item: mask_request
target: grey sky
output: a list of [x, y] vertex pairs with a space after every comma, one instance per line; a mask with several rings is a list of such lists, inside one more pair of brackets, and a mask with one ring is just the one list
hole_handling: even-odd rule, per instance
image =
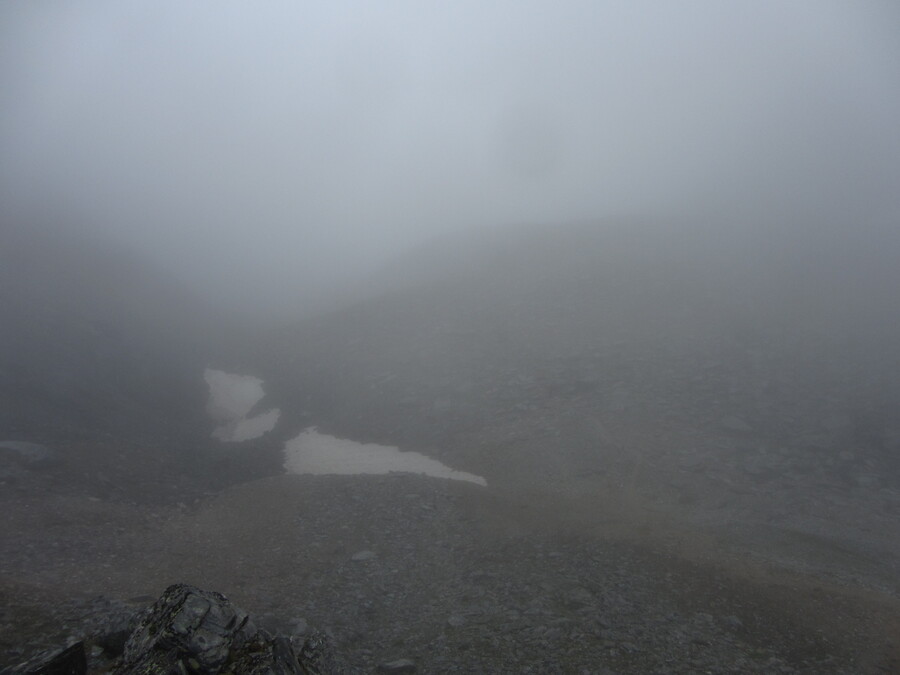
[[624, 212], [666, 213], [710, 202], [801, 207], [877, 218], [896, 213], [900, 165], [900, 17], [892, 2], [829, 1], [679, 2], [134, 2], [118, 1], [68, 3], [5, 2], [0, 8], [0, 191], [6, 207], [49, 203], [90, 216], [96, 227], [113, 231], [194, 281], [257, 304], [275, 293], [305, 302], [354, 269], [376, 265], [394, 253], [440, 230], [518, 222], [556, 222]]

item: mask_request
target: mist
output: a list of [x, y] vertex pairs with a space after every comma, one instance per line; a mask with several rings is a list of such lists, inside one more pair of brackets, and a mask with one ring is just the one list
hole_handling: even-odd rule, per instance
[[900, 9], [889, 1], [703, 2], [278, 2], [90, 0], [79, 3], [0, 3], [0, 669], [1, 673], [65, 672], [568, 673], [900, 673], [900, 177]]
[[78, 227], [97, 229], [149, 254], [175, 274], [227, 307], [297, 313], [346, 291], [392, 258], [439, 233], [500, 225], [582, 221], [616, 215], [715, 214], [722, 227], [772, 218], [827, 217], [859, 229], [895, 216], [900, 176], [900, 17], [890, 2], [759, 2], [751, 8], [712, 2], [492, 3], [295, 4], [90, 2], [75, 5], [7, 3], [2, 10], [0, 182], [5, 213], [78, 214]]

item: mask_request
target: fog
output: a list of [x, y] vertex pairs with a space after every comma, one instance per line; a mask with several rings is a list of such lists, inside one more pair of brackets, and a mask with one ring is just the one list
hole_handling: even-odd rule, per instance
[[5, 212], [31, 214], [101, 230], [154, 257], [168, 270], [230, 307], [292, 312], [320, 306], [402, 252], [440, 232], [502, 225], [581, 221], [619, 214], [715, 213], [722, 226], [790, 214], [790, 218], [828, 216], [861, 227], [895, 217], [900, 168], [900, 13], [891, 2], [761, 2], [746, 5], [712, 2], [295, 3], [167, 2], [4, 3], [0, 11], [0, 184]]
[[[144, 672], [619, 673], [900, 673], [900, 23], [893, 1], [275, 2], [0, 2], [0, 664], [0, 672]], [[66, 646], [50, 667], [40, 652]]]

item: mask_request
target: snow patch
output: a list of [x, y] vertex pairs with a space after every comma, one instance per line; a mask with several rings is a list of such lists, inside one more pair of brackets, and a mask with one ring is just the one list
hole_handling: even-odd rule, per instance
[[314, 427], [305, 430], [285, 445], [285, 468], [287, 472], [298, 474], [386, 474], [396, 472], [423, 474], [434, 477], [471, 482], [483, 486], [488, 484], [482, 476], [452, 469], [438, 461], [416, 452], [404, 452], [395, 447], [361, 443], [319, 433]]
[[257, 377], [235, 374], [207, 368], [204, 373], [204, 379], [209, 387], [210, 397], [205, 410], [218, 425], [212, 433], [213, 438], [227, 442], [240, 442], [259, 437], [273, 429], [277, 423], [280, 416], [280, 410], [275, 408], [248, 418], [248, 414], [264, 398], [263, 381]]

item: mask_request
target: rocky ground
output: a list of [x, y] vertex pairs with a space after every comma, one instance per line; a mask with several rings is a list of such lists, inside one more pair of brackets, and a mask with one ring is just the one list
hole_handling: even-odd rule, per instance
[[[19, 465], [20, 472], [3, 484], [1, 661], [10, 666], [34, 651], [80, 636], [87, 622], [113, 605], [145, 606], [172, 582], [181, 581], [222, 592], [268, 627], [300, 635], [314, 626], [330, 632], [349, 672], [372, 672], [379, 664], [411, 658], [421, 672], [648, 673], [887, 673], [900, 668], [900, 603], [885, 570], [848, 551], [840, 558], [842, 574], [823, 575], [818, 568], [784, 564], [772, 554], [752, 558], [653, 502], [599, 481], [572, 483], [569, 490], [480, 486], [407, 475], [356, 477], [274, 476], [215, 490], [141, 466], [106, 463], [106, 482], [92, 480], [98, 461], [115, 446], [109, 439], [105, 453], [88, 444], [57, 449], [68, 454], [65, 464]], [[105, 487], [139, 467], [154, 494]], [[785, 560], [812, 559], [796, 541], [786, 541], [781, 554]], [[79, 461], [88, 475], [67, 472]]]
[[[786, 249], [767, 233], [709, 251], [710, 236], [614, 240], [583, 233], [561, 238], [556, 230], [517, 242], [462, 242], [479, 259], [435, 277], [433, 256], [397, 265], [403, 288], [272, 332], [226, 329], [218, 318], [173, 337], [171, 331], [199, 314], [152, 284], [123, 284], [128, 266], [101, 273], [106, 256], [45, 267], [46, 287], [27, 283], [37, 275], [28, 265], [6, 266], [0, 301], [4, 314], [0, 375], [0, 667], [19, 663], [35, 651], [80, 638], [107, 613], [137, 611], [176, 581], [223, 593], [267, 627], [298, 635], [315, 628], [330, 632], [348, 672], [372, 672], [381, 664], [412, 661], [420, 673], [900, 673], [900, 394], [895, 377], [899, 331], [893, 257], [885, 250], [882, 269], [847, 267], [850, 237], [814, 248], [802, 237]], [[282, 444], [311, 424], [327, 434], [414, 450], [487, 479], [487, 487], [407, 475], [356, 477], [280, 475]], [[228, 448], [210, 442], [201, 374], [206, 366], [262, 377], [267, 395], [258, 405], [283, 411], [276, 429], [261, 440]], [[55, 269], [89, 270], [81, 292], [63, 293], [72, 284]], [[152, 308], [133, 321], [132, 307]]]

